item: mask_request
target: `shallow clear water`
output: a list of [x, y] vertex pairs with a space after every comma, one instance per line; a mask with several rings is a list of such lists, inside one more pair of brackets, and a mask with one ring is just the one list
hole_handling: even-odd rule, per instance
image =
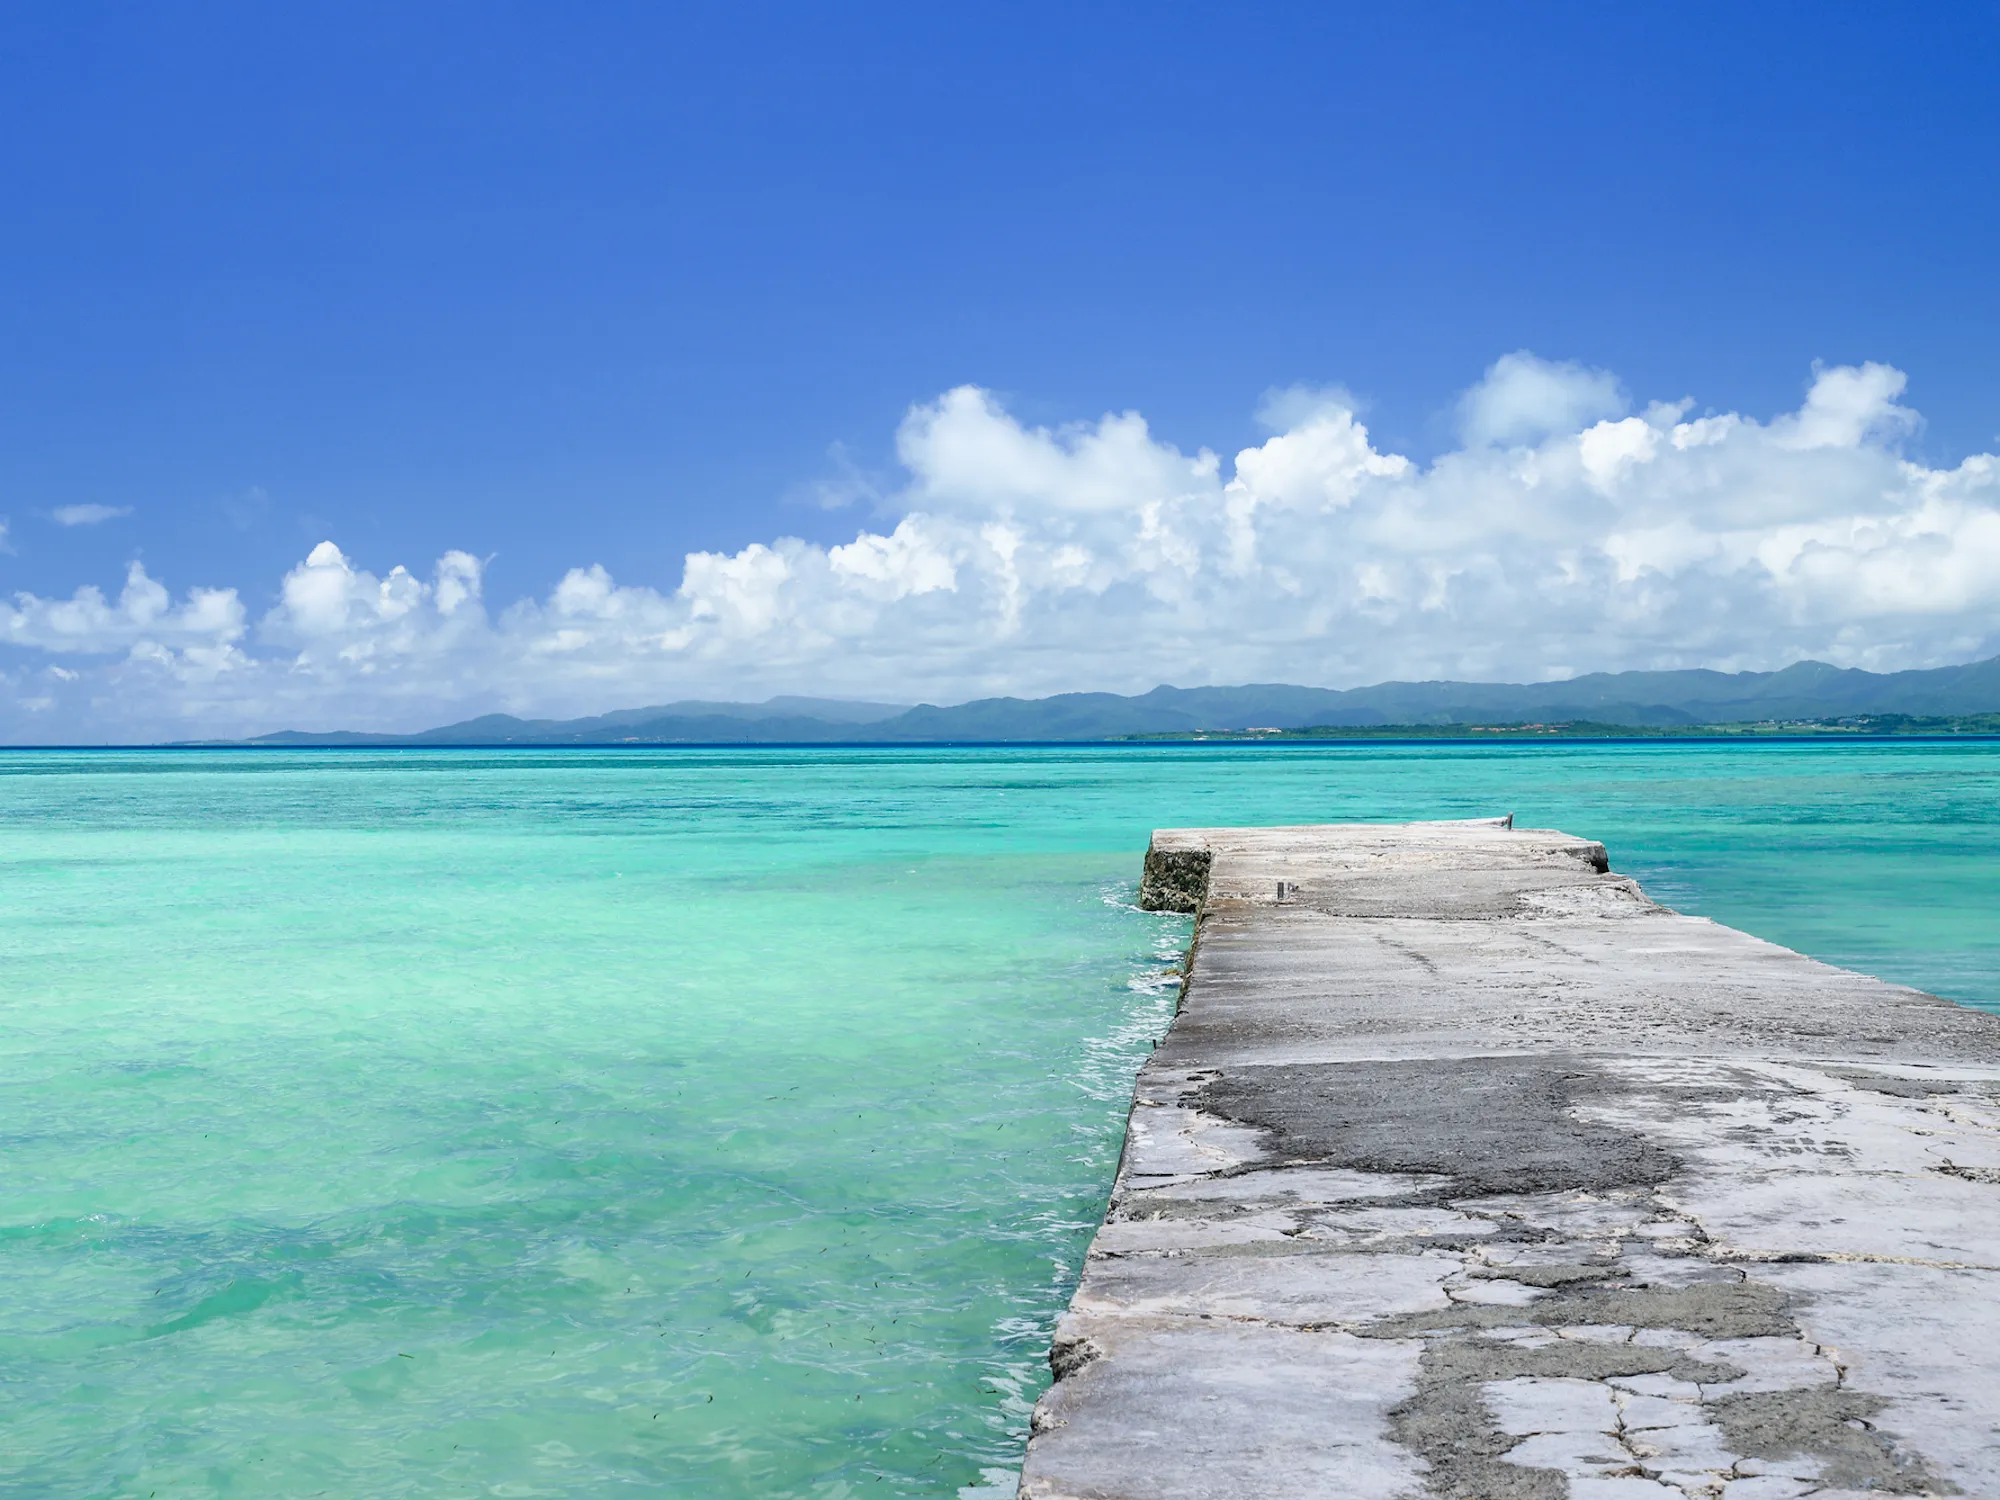
[[2000, 1009], [2000, 745], [1289, 746], [867, 751], [0, 752], [0, 1491], [69, 1496], [949, 1496], [1016, 1463], [1046, 1344], [1114, 1170], [1132, 1072], [1166, 1022], [1184, 922], [1129, 907], [1151, 826], [1494, 815], [1596, 837], [1659, 898], [1835, 961]]

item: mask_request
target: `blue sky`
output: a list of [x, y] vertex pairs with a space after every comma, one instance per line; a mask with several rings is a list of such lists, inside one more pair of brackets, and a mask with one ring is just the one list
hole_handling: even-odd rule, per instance
[[[1147, 525], [1137, 478], [1117, 537], [1078, 532], [1074, 500], [958, 489], [908, 459], [959, 387], [1068, 460], [1106, 414], [1142, 413], [1153, 446], [1217, 454], [1219, 498], [1238, 454], [1339, 405], [1417, 480], [1472, 446], [1466, 393], [1523, 350], [1581, 391], [1554, 423], [1480, 440], [1524, 451], [1688, 397], [1654, 428], [1737, 412], [1761, 431], [1801, 410], [1821, 370], [1883, 365], [1908, 377], [1852, 429], [1857, 469], [1757, 474], [1736, 509], [1803, 487], [1873, 493], [1886, 463], [1959, 476], [1963, 522], [1910, 532], [1962, 573], [1982, 562], [1989, 489], [1962, 467], [2000, 442], [2000, 277], [1996, 277], [1996, 6], [1603, 7], [542, 5], [14, 6], [0, 12], [0, 511], [8, 525], [0, 588], [17, 593], [0, 729], [16, 737], [323, 721], [426, 723], [466, 706], [584, 711], [701, 692], [854, 691], [907, 697], [1150, 685], [1167, 662], [1095, 648], [1151, 608], [1193, 620], [1193, 595], [1141, 564], [1054, 574], [1040, 633], [962, 548], [1044, 505], [1021, 545], [1107, 557]], [[1388, 610], [1367, 536], [1305, 527], [1285, 548], [1321, 569], [1293, 585], [1305, 625], [1186, 661], [1177, 680], [1359, 681], [1394, 672], [1553, 674], [1600, 665], [1757, 665], [1798, 650], [1874, 665], [1919, 665], [1992, 643], [1993, 604], [1974, 587], [1947, 620], [1902, 606], [1838, 618], [1775, 585], [1770, 539], [1711, 554], [1634, 554], [1628, 541], [1701, 511], [1713, 471], [1652, 498], [1646, 519], [1507, 532], [1547, 569], [1651, 569], [1681, 600], [1645, 630], [1553, 637], [1504, 600], [1543, 587], [1524, 572], [1463, 598], [1419, 590]], [[855, 627], [836, 602], [752, 608], [729, 646], [675, 634], [708, 619], [687, 556], [892, 535], [909, 516], [957, 517], [962, 533], [867, 575], [924, 618]], [[554, 620], [564, 579], [607, 577], [644, 630], [541, 676], [384, 636], [383, 581], [403, 565], [437, 614], [440, 557], [472, 558], [489, 635], [519, 601]], [[306, 628], [285, 583], [325, 541], [341, 555], [341, 642]], [[135, 560], [169, 597], [73, 630], [48, 611], [94, 585], [114, 612]], [[1468, 533], [1466, 561], [1417, 566], [1475, 572], [1507, 547]], [[193, 588], [236, 598], [171, 626]], [[1169, 503], [1212, 506], [1136, 458]], [[1351, 650], [1358, 622], [1379, 617], [1380, 651]], [[1606, 622], [1637, 609], [1630, 589], [1599, 600]], [[1510, 650], [1490, 650], [1494, 621], [1520, 619]], [[1221, 551], [1180, 571], [1224, 575]], [[1694, 627], [1734, 608], [1734, 634]], [[1803, 525], [1787, 501], [1760, 525]], [[932, 629], [921, 657], [888, 649]]]

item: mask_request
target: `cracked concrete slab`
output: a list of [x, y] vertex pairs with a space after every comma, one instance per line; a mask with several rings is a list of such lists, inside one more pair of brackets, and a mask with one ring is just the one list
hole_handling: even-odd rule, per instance
[[1200, 913], [1179, 1015], [1139, 1080], [1113, 1200], [1051, 1354], [1057, 1381], [1038, 1405], [1019, 1492], [1036, 1500], [1238, 1497], [1771, 1500], [2000, 1493], [2000, 1021], [1656, 906], [1588, 840], [1498, 822], [1167, 831], [1155, 835], [1142, 891], [1150, 905]]

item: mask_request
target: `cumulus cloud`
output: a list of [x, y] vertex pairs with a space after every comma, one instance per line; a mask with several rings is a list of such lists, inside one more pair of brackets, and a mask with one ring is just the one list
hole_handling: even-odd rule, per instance
[[96, 503], [61, 505], [50, 512], [50, 516], [57, 524], [67, 527], [95, 525], [106, 521], [131, 515], [134, 509], [129, 506], [112, 506]]
[[1524, 350], [1503, 356], [1488, 369], [1483, 379], [1464, 394], [1459, 403], [1460, 433], [1468, 447], [1530, 443], [1556, 433], [1574, 432], [1591, 421], [1621, 415], [1628, 406], [1616, 378], [1607, 371], [1588, 369], [1578, 364], [1547, 362]]
[[148, 576], [142, 564], [130, 563], [125, 584], [115, 603], [94, 586], [79, 587], [69, 599], [44, 599], [28, 593], [17, 594], [12, 607], [0, 603], [0, 641], [50, 652], [102, 653], [139, 647], [204, 651], [232, 648], [244, 631], [244, 609], [235, 591], [195, 588], [175, 607], [166, 588]]
[[987, 693], [1279, 680], [1342, 686], [1391, 677], [1520, 678], [1637, 666], [1773, 667], [1804, 656], [1878, 668], [1936, 664], [2000, 650], [2000, 459], [1981, 453], [1947, 469], [1915, 462], [1900, 445], [1917, 426], [1900, 372], [1878, 364], [1817, 369], [1798, 409], [1762, 418], [1658, 400], [1636, 411], [1610, 374], [1515, 353], [1499, 360], [1458, 404], [1464, 443], [1424, 464], [1376, 447], [1351, 398], [1337, 390], [1289, 390], [1265, 399], [1268, 439], [1229, 458], [1165, 441], [1134, 411], [1054, 428], [1022, 423], [990, 392], [962, 386], [910, 410], [896, 437], [905, 480], [877, 502], [887, 515], [836, 546], [784, 537], [687, 557], [677, 584], [624, 579], [581, 559], [546, 595], [489, 608], [480, 559], [454, 550], [426, 571], [368, 572], [327, 540], [283, 577], [274, 606], [253, 621], [234, 590], [195, 589], [176, 601], [135, 563], [116, 601], [88, 586], [59, 601], [24, 594], [0, 609], [0, 639], [23, 649], [8, 668], [16, 737], [48, 736], [63, 714], [84, 715], [106, 737], [253, 731], [283, 726], [416, 727], [487, 709], [563, 715], [664, 700], [804, 691], [951, 701]]

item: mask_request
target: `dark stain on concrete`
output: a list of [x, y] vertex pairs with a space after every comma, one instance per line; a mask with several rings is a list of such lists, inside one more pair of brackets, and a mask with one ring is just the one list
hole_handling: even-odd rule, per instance
[[[1679, 1330], [1707, 1339], [1800, 1336], [1789, 1297], [1781, 1288], [1747, 1279], [1679, 1287], [1570, 1285], [1524, 1307], [1463, 1306], [1388, 1319], [1356, 1331], [1365, 1337], [1422, 1337], [1426, 1344], [1415, 1394], [1390, 1413], [1392, 1434], [1428, 1464], [1431, 1493], [1452, 1500], [1560, 1500], [1569, 1490], [1561, 1473], [1508, 1463], [1504, 1455], [1521, 1440], [1499, 1430], [1480, 1392], [1485, 1383], [1527, 1377], [1605, 1381], [1614, 1377], [1656, 1374], [1696, 1384], [1725, 1383], [1745, 1373], [1729, 1364], [1698, 1360], [1683, 1350], [1572, 1339], [1534, 1349], [1478, 1336], [1492, 1327], [1610, 1325]], [[1703, 1404], [1704, 1414], [1723, 1428], [1729, 1449], [1743, 1457], [1773, 1459], [1804, 1456], [1819, 1460], [1828, 1487], [1901, 1493], [1958, 1494], [1870, 1421], [1885, 1403], [1881, 1398], [1827, 1386], [1721, 1396]], [[1631, 1477], [1649, 1473], [1642, 1461], [1632, 1460]], [[1607, 1463], [1630, 1456], [1608, 1452]]]
[[[1778, 1287], [1745, 1278], [1675, 1286], [1629, 1285], [1615, 1288], [1589, 1283], [1569, 1286], [1522, 1306], [1460, 1305], [1384, 1319], [1355, 1331], [1365, 1337], [1405, 1337], [1449, 1330], [1478, 1330], [1498, 1327], [1607, 1325], [1680, 1330], [1707, 1340], [1799, 1335], [1797, 1325], [1788, 1311], [1786, 1294]], [[1594, 1349], [1624, 1350], [1624, 1346], [1567, 1341], [1553, 1352], [1579, 1358]], [[1676, 1351], [1633, 1348], [1631, 1355], [1673, 1361]], [[1650, 1373], [1667, 1368], [1667, 1364], [1647, 1364], [1642, 1367], [1613, 1373]], [[1579, 1378], [1601, 1378], [1568, 1369], [1546, 1373], [1577, 1374]]]
[[1238, 1069], [1202, 1085], [1193, 1102], [1200, 1111], [1267, 1130], [1274, 1156], [1287, 1161], [1310, 1160], [1368, 1172], [1441, 1174], [1451, 1179], [1454, 1196], [1582, 1191], [1655, 1186], [1668, 1180], [1680, 1167], [1674, 1155], [1639, 1136], [1577, 1118], [1573, 1106], [1594, 1097], [1628, 1090], [1586, 1059], [1554, 1055], [1284, 1065]]
[[1772, 1460], [1804, 1455], [1821, 1460], [1820, 1482], [1828, 1488], [1899, 1493], [1962, 1494], [1960, 1487], [1935, 1475], [1919, 1457], [1898, 1450], [1892, 1438], [1875, 1427], [1872, 1420], [1887, 1403], [1883, 1398], [1829, 1386], [1806, 1389], [1729, 1395], [1704, 1404], [1706, 1414], [1722, 1428], [1731, 1451], [1746, 1457]]
[[[1420, 1366], [1417, 1393], [1390, 1412], [1391, 1435], [1427, 1461], [1431, 1492], [1451, 1500], [1563, 1500], [1571, 1491], [1561, 1472], [1508, 1463], [1503, 1456], [1522, 1440], [1500, 1431], [1482, 1397], [1483, 1384], [1520, 1377], [1553, 1377], [1603, 1381], [1615, 1376], [1657, 1374], [1689, 1381], [1723, 1381], [1742, 1372], [1689, 1358], [1678, 1350], [1568, 1341], [1553, 1347], [1530, 1349], [1486, 1339], [1445, 1337], [1429, 1340]], [[1618, 1445], [1607, 1437], [1607, 1462], [1619, 1462]]]
[[1921, 1100], [1933, 1097], [1983, 1091], [1979, 1084], [1956, 1080], [1938, 1080], [1898, 1077], [1860, 1069], [1825, 1066], [1821, 1070], [1856, 1087], [1896, 1098]]

